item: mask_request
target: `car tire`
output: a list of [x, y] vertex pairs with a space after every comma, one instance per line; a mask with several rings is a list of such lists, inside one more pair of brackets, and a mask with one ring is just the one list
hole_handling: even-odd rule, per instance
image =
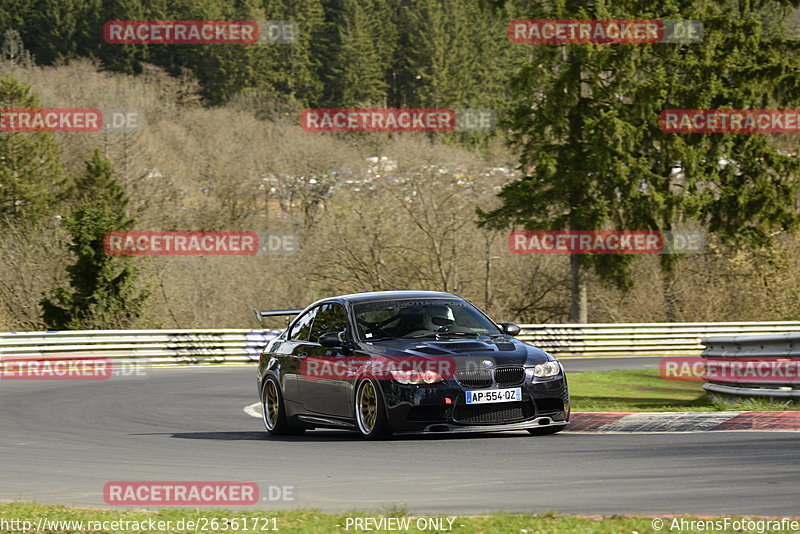
[[263, 388], [261, 401], [262, 407], [262, 419], [265, 427], [270, 435], [299, 435], [304, 433], [306, 429], [301, 427], [294, 427], [289, 424], [286, 417], [284, 400], [277, 379], [271, 375], [265, 379]]
[[546, 435], [550, 435], [558, 433], [566, 427], [566, 425], [551, 425], [538, 428], [530, 428], [526, 430], [532, 435], [541, 436]]
[[362, 437], [368, 440], [378, 440], [388, 438], [393, 433], [387, 417], [381, 388], [375, 380], [365, 378], [357, 383], [354, 406], [355, 411], [356, 427]]

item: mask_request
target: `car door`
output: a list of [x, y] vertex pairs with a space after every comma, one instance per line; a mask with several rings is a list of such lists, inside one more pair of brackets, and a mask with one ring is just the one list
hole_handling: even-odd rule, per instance
[[290, 327], [281, 351], [285, 355], [286, 365], [284, 372], [285, 379], [284, 388], [285, 397], [288, 402], [302, 403], [299, 383], [302, 379], [305, 367], [305, 362], [308, 357], [310, 347], [309, 339], [312, 322], [319, 308], [318, 306], [297, 317]]
[[321, 346], [317, 340], [322, 334], [334, 332], [343, 332], [349, 337], [352, 331], [344, 307], [338, 303], [327, 303], [320, 306], [314, 318], [309, 337], [307, 356], [304, 367], [306, 372], [301, 374], [299, 381], [302, 400], [305, 410], [321, 414], [343, 417], [349, 416], [351, 411], [350, 386], [348, 380], [353, 377], [349, 370], [353, 352], [343, 347], [332, 348]]

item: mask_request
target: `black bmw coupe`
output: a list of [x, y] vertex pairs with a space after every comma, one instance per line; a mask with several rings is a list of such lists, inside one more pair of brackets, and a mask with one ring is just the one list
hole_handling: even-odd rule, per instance
[[396, 433], [479, 432], [525, 430], [535, 435], [555, 434], [567, 425], [570, 413], [569, 396], [565, 372], [559, 361], [542, 350], [513, 338], [521, 329], [513, 323], [496, 324], [468, 301], [449, 293], [418, 291], [394, 291], [352, 294], [323, 299], [302, 310], [258, 311], [256, 316], [298, 315], [283, 332], [269, 342], [261, 353], [258, 369], [258, 385], [264, 424], [271, 435], [300, 434], [311, 428], [354, 429], [367, 439], [381, 439]]

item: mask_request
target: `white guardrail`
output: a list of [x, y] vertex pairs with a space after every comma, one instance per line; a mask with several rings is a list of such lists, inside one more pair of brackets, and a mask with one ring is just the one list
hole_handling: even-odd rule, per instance
[[800, 322], [719, 322], [715, 323], [639, 323], [633, 324], [613, 323], [589, 324], [522, 325], [518, 338], [531, 343], [559, 358], [573, 356], [593, 357], [604, 356], [700, 356], [703, 350], [702, 340], [710, 336], [725, 336], [794, 333], [800, 332]]
[[[243, 363], [257, 361], [259, 352], [268, 340], [278, 334], [277, 330], [214, 329], [189, 330], [71, 331], [0, 333], [0, 357], [61, 358], [93, 357], [117, 360], [134, 360], [147, 365], [189, 365]], [[519, 339], [529, 342], [558, 357], [582, 356], [586, 357], [609, 356], [700, 356], [703, 349], [702, 340], [710, 336], [729, 336], [763, 334], [800, 333], [800, 322], [741, 322], [737, 323], [638, 323], [521, 325]]]
[[767, 366], [771, 363], [776, 365], [777, 372], [756, 372], [748, 374], [746, 368], [738, 373], [738, 377], [708, 374], [703, 388], [711, 392], [732, 395], [753, 396], [800, 399], [800, 383], [796, 372], [792, 372], [800, 358], [800, 332], [779, 334], [710, 337], [703, 341], [705, 348], [702, 354], [707, 366], [714, 364], [722, 364], [729, 369], [735, 364], [744, 367], [748, 362], [757, 366]]
[[234, 364], [258, 361], [259, 353], [270, 339], [278, 334], [280, 330], [219, 329], [215, 330], [196, 329], [192, 330], [116, 330], [0, 333], [0, 360], [5, 357], [38, 359], [79, 358], [84, 357], [107, 358], [113, 361], [134, 361], [140, 364], [157, 366], [172, 365]]

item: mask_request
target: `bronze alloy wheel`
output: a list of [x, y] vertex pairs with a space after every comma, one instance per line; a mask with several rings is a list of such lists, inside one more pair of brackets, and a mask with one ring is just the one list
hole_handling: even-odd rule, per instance
[[277, 387], [273, 380], [268, 380], [265, 389], [266, 389], [263, 402], [262, 410], [265, 427], [269, 430], [275, 429], [278, 419], [280, 405], [278, 396]]
[[366, 379], [362, 384], [358, 391], [356, 406], [356, 413], [357, 421], [360, 431], [365, 435], [369, 435], [375, 427], [378, 411], [378, 406], [376, 392], [374, 384], [370, 381]]
[[268, 432], [272, 435], [299, 435], [305, 433], [306, 427], [290, 423], [287, 419], [283, 395], [277, 378], [270, 376], [264, 380], [262, 399], [262, 416], [263, 422]]

